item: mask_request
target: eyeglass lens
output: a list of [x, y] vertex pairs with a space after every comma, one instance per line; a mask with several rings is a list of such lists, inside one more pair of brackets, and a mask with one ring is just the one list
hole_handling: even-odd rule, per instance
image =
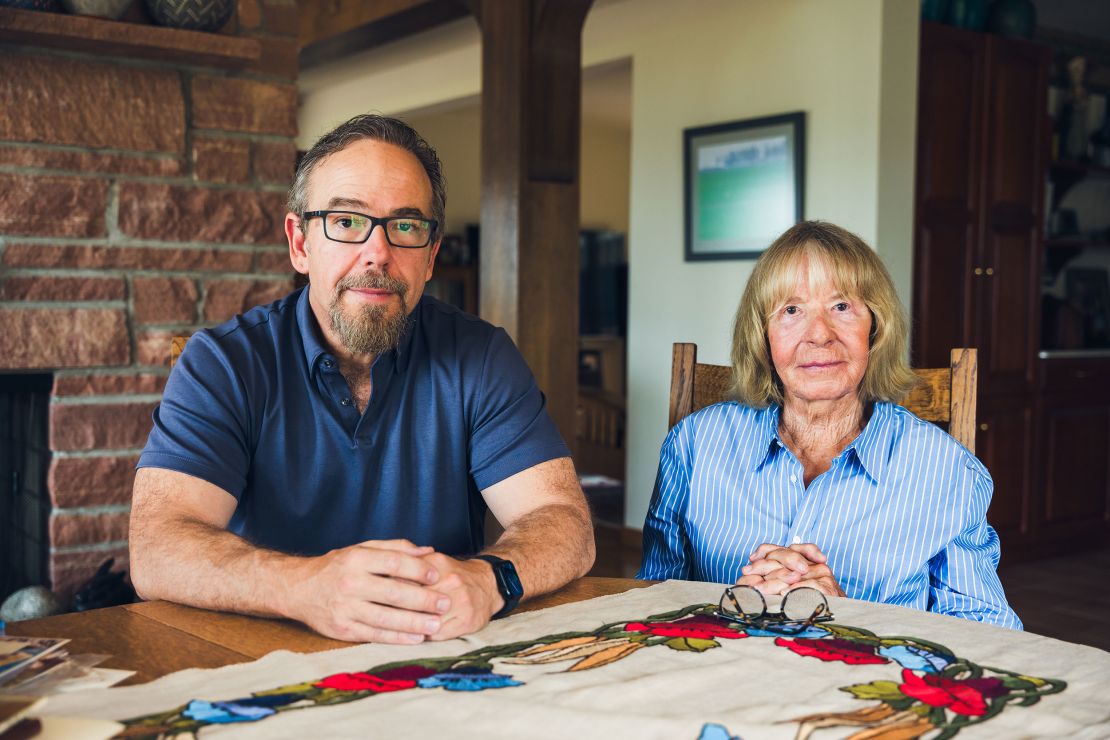
[[740, 615], [754, 618], [761, 616], [766, 612], [766, 602], [761, 592], [749, 586], [738, 586], [731, 589], [733, 599], [725, 599], [724, 604], [727, 610], [736, 612]]
[[806, 587], [789, 591], [784, 597], [782, 605], [782, 614], [787, 620], [796, 621], [803, 621], [824, 613], [827, 609], [827, 602], [822, 593], [815, 589]]
[[[368, 217], [357, 213], [333, 212], [326, 215], [324, 221], [326, 237], [336, 241], [359, 243], [366, 241], [376, 223]], [[392, 217], [379, 220], [386, 232], [387, 241], [394, 246], [407, 247], [421, 247], [429, 244], [431, 233], [430, 222], [424, 219], [400, 217]]]

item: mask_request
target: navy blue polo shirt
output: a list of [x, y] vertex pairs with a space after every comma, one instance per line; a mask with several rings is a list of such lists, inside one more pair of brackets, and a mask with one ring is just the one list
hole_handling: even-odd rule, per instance
[[475, 553], [483, 547], [485, 507], [480, 491], [525, 469], [570, 454], [545, 409], [545, 400], [523, 358], [504, 331], [428, 296], [420, 299], [398, 348], [378, 357], [371, 368], [372, 392], [366, 411], [360, 415], [335, 357], [324, 346], [304, 288], [270, 305], [257, 307], [215, 328], [194, 334], [171, 374], [138, 466], [171, 469], [203, 479], [230, 493], [239, 502], [228, 528], [258, 546], [311, 556], [371, 539], [406, 538], [451, 555]]

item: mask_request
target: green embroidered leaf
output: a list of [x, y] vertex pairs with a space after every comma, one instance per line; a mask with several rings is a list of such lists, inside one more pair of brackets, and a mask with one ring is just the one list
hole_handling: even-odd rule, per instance
[[1033, 681], [1023, 678], [1004, 675], [1000, 677], [1003, 685], [1007, 688], [1020, 691], [1036, 690], [1037, 686]]
[[874, 634], [861, 628], [853, 628], [832, 623], [820, 625], [822, 628], [841, 638], [858, 641], [867, 644], [874, 644], [881, 641]]
[[298, 694], [317, 693], [318, 691], [311, 681], [303, 683], [288, 685], [270, 690], [253, 692], [253, 696], [267, 696], [297, 693]]
[[856, 698], [868, 700], [878, 700], [886, 702], [898, 701], [906, 699], [905, 695], [899, 690], [899, 684], [893, 681], [880, 680], [865, 684], [857, 684], [839, 689], [853, 694]]
[[696, 652], [700, 653], [710, 649], [720, 647], [719, 643], [711, 639], [687, 638], [672, 638], [664, 643], [670, 648], [675, 650]]

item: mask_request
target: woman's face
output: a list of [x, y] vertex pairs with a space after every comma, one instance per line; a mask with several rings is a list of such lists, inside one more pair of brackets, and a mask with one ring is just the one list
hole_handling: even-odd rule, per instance
[[791, 295], [775, 308], [769, 320], [767, 330], [773, 364], [783, 384], [786, 401], [806, 403], [837, 400], [856, 396], [867, 367], [872, 316], [864, 302], [856, 297], [842, 294], [832, 282], [827, 270], [817, 269], [812, 275], [808, 260], [799, 266]]

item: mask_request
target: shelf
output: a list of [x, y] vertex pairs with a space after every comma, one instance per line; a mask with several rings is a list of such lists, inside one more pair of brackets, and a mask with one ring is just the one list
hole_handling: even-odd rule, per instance
[[65, 49], [71, 51], [236, 69], [258, 60], [261, 55], [261, 43], [255, 39], [108, 20], [101, 18], [0, 7], [0, 42]]
[[1077, 249], [1090, 248], [1101, 249], [1110, 248], [1110, 241], [1105, 241], [1088, 239], [1081, 237], [1054, 237], [1045, 240], [1045, 247], [1049, 249], [1061, 249], [1068, 248]]
[[1040, 350], [1037, 358], [1047, 360], [1055, 359], [1102, 358], [1110, 358], [1110, 349], [1096, 348], [1090, 349], [1056, 350]]
[[1090, 163], [1086, 163], [1074, 161], [1057, 161], [1050, 165], [1051, 172], [1054, 176], [1063, 175], [1071, 177], [1081, 177], [1089, 175], [1101, 175], [1110, 176], [1110, 167], [1106, 167]]

